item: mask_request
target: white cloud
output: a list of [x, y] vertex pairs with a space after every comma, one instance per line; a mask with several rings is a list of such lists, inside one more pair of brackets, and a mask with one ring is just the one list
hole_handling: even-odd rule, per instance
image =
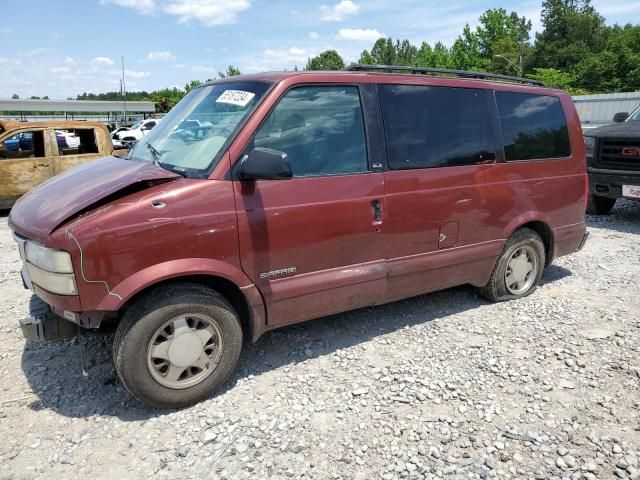
[[65, 56], [64, 61], [67, 64], [75, 64], [75, 59], [73, 57], [69, 56]]
[[214, 68], [200, 65], [196, 65], [191, 68], [191, 70], [195, 73], [208, 73], [206, 74], [216, 73], [216, 71]]
[[178, 63], [179, 64], [175, 64], [174, 67], [176, 69], [182, 69], [186, 66], [184, 64]]
[[152, 13], [155, 9], [156, 5], [154, 0], [99, 0], [102, 5], [110, 3], [123, 7], [132, 8], [140, 13], [147, 14]]
[[114, 64], [114, 60], [113, 60], [109, 57], [101, 56], [99, 56], [92, 59], [91, 62], [94, 65], [105, 65], [109, 66]]
[[0, 27], [0, 33], [3, 34], [7, 34], [13, 32], [13, 28], [9, 27]]
[[71, 70], [67, 67], [53, 67], [55, 68], [51, 68], [50, 71], [52, 73], [60, 74], [61, 73], [69, 73], [70, 71]]
[[[136, 79], [141, 78], [145, 78], [150, 76], [150, 72], [138, 71], [129, 70], [125, 70], [124, 75], [125, 73], [125, 78], [127, 77]], [[118, 71], [118, 74], [120, 74], [120, 71]]]
[[295, 47], [285, 49], [267, 49], [263, 51], [261, 55], [257, 58], [253, 57], [240, 62], [247, 67], [242, 68], [242, 71], [253, 72], [272, 71], [276, 70], [291, 69], [295, 66], [302, 67], [306, 64], [309, 58], [318, 54], [318, 50]]
[[336, 21], [334, 22], [342, 21], [349, 16], [356, 14], [360, 10], [360, 6], [356, 4], [351, 0], [342, 0], [333, 6], [323, 5], [320, 6], [320, 19], [324, 21]]
[[206, 26], [210, 26], [234, 23], [237, 18], [237, 14], [249, 8], [250, 4], [250, 0], [169, 0], [163, 7], [163, 11], [168, 14], [178, 16], [180, 23], [184, 23], [194, 19], [199, 21]]
[[53, 51], [49, 48], [39, 47], [41, 48], [35, 48], [26, 52], [24, 56], [30, 57]]
[[0, 64], [9, 63], [9, 59], [5, 57], [0, 57]]
[[167, 51], [159, 51], [157, 52], [149, 52], [147, 56], [147, 60], [154, 61], [174, 61], [176, 60], [176, 56], [174, 56], [171, 52]]
[[363, 41], [372, 42], [380, 38], [385, 36], [384, 34], [375, 29], [355, 29], [343, 28], [345, 29], [340, 29], [335, 39], [346, 40]]
[[309, 34], [309, 38], [312, 39], [317, 39], [319, 38], [319, 34], [316, 32], [310, 32]]

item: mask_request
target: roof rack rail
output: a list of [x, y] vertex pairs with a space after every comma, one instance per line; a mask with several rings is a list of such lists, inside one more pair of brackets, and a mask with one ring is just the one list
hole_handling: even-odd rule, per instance
[[483, 72], [466, 71], [462, 70], [434, 68], [428, 67], [397, 66], [389, 65], [377, 65], [351, 64], [344, 69], [347, 71], [360, 71], [385, 72], [389, 73], [398, 72], [405, 72], [413, 74], [426, 74], [436, 76], [440, 75], [445, 76], [454, 76], [464, 78], [468, 78], [509, 82], [528, 84], [539, 86], [544, 86], [542, 82], [535, 80], [521, 77]]

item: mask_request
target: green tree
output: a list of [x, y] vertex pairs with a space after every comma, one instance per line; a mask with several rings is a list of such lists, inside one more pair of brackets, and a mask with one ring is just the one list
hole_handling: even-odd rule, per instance
[[528, 63], [530, 68], [554, 68], [569, 71], [585, 58], [601, 50], [605, 39], [606, 31], [604, 19], [591, 5], [589, 0], [545, 0], [542, 5], [542, 19], [543, 31], [537, 34], [534, 49]]
[[185, 85], [185, 92], [189, 92], [193, 89], [199, 87], [203, 82], [199, 80], [192, 80], [186, 84]]
[[534, 68], [533, 73], [529, 74], [530, 78], [541, 81], [546, 87], [552, 88], [556, 88], [568, 91], [572, 93], [581, 94], [587, 92], [575, 90], [572, 86], [575, 79], [572, 74], [552, 68]]
[[482, 55], [486, 58], [491, 58], [496, 54], [502, 53], [496, 50], [496, 45], [501, 44], [505, 44], [507, 40], [517, 45], [523, 44], [529, 40], [532, 22], [524, 17], [519, 17], [517, 13], [513, 11], [509, 13], [503, 8], [486, 10], [479, 18], [480, 25], [476, 28], [476, 35], [478, 39], [478, 46]]
[[19, 95], [14, 93], [11, 98], [12, 99], [18, 99], [20, 98]]
[[396, 65], [397, 52], [396, 47], [391, 38], [380, 38], [375, 43], [371, 50], [371, 54], [372, 63], [376, 65]]
[[340, 55], [334, 50], [328, 50], [321, 53], [317, 56], [309, 59], [305, 68], [307, 70], [342, 70], [345, 66], [344, 61]]
[[465, 25], [462, 35], [455, 40], [452, 46], [450, 54], [450, 63], [452, 68], [464, 70], [483, 70], [486, 63], [481, 51], [480, 42], [480, 37], [470, 29], [469, 25]]
[[229, 65], [226, 70], [225, 72], [219, 71], [218, 73], [218, 77], [220, 78], [224, 78], [241, 75], [240, 69], [232, 65]]
[[170, 89], [164, 89], [152, 92], [150, 96], [150, 100], [156, 103], [156, 110], [159, 112], [165, 113], [172, 109], [182, 98], [185, 94], [185, 92], [174, 87]]

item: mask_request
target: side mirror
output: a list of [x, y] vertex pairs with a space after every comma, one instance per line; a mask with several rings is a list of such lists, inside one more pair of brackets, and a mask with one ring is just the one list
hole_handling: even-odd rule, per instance
[[260, 180], [284, 180], [291, 179], [293, 175], [291, 167], [286, 153], [279, 151], [261, 147], [257, 147], [250, 151], [241, 161], [238, 176], [241, 181]]
[[613, 118], [613, 122], [616, 123], [622, 123], [629, 117], [629, 113], [627, 112], [618, 112], [614, 114]]

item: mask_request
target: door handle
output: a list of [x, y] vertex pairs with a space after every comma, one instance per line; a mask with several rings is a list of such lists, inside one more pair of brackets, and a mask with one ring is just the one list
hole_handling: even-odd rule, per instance
[[371, 202], [373, 217], [373, 224], [377, 226], [381, 225], [382, 223], [382, 208], [380, 200], [374, 200]]

